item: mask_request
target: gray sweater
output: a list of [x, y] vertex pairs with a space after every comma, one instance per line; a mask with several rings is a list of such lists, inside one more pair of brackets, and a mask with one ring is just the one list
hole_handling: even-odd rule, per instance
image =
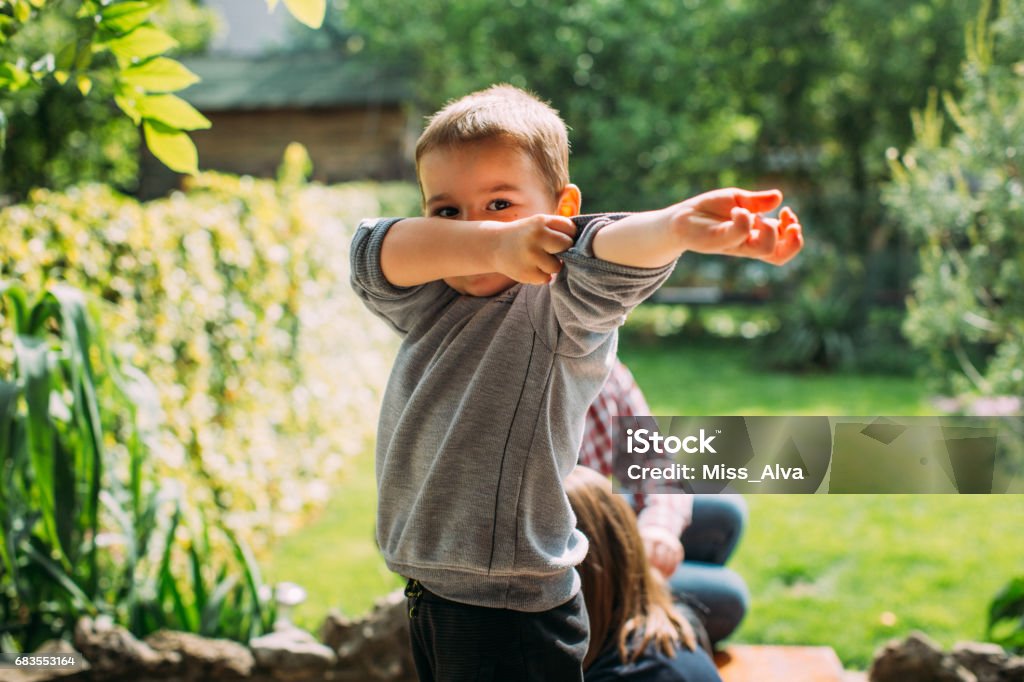
[[590, 244], [597, 230], [623, 215], [576, 217], [578, 233], [574, 246], [559, 255], [565, 264], [552, 285], [516, 285], [489, 298], [461, 295], [439, 280], [404, 289], [388, 283], [380, 267], [380, 249], [387, 232], [398, 218], [362, 222], [351, 245], [351, 284], [366, 305], [404, 337], [383, 398], [377, 435], [376, 474], [378, 489], [377, 540], [390, 570], [416, 580], [438, 595], [461, 603], [534, 612], [555, 608], [575, 595], [581, 583], [574, 567], [586, 556], [587, 540], [579, 531], [561, 483], [576, 464], [587, 409], [598, 393], [616, 357], [617, 331], [627, 313], [661, 285], [675, 264], [652, 269], [623, 266], [595, 258]]

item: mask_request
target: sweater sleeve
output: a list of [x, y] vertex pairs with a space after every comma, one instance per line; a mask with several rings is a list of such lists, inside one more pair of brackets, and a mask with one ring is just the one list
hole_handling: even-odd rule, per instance
[[623, 265], [600, 259], [593, 254], [592, 240], [600, 229], [616, 220], [623, 218], [625, 214], [574, 217], [579, 232], [575, 244], [559, 255], [565, 265], [548, 288], [550, 304], [538, 297], [531, 311], [535, 318], [535, 325], [543, 327], [547, 315], [557, 327], [553, 351], [568, 356], [584, 356], [594, 351], [613, 332], [624, 323], [628, 313], [660, 287], [672, 272], [675, 262], [656, 268], [643, 268]]
[[439, 280], [411, 287], [396, 287], [385, 278], [380, 263], [381, 248], [388, 230], [402, 218], [364, 220], [360, 223], [353, 238], [350, 251], [350, 282], [357, 295], [372, 312], [383, 319], [402, 336], [406, 335], [415, 323], [436, 317], [458, 294], [444, 282]]

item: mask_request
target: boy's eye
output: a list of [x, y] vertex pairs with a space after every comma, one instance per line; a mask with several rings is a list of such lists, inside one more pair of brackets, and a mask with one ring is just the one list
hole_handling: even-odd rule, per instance
[[433, 212], [435, 216], [446, 218], [450, 218], [454, 217], [458, 215], [458, 211], [456, 208], [448, 206], [444, 206], [436, 209]]
[[490, 202], [487, 206], [487, 210], [503, 210], [511, 206], [511, 202], [503, 199], [495, 199]]

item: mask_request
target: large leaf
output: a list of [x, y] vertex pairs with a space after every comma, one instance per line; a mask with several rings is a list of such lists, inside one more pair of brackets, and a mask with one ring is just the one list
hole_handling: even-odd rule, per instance
[[147, 148], [162, 162], [169, 168], [180, 173], [198, 174], [198, 154], [193, 142], [186, 133], [166, 125], [156, 120], [144, 119], [143, 126]]
[[27, 442], [31, 472], [33, 502], [41, 514], [49, 543], [53, 546], [59, 545], [54, 517], [53, 482], [54, 448], [55, 433], [50, 420], [49, 409], [51, 384], [50, 355], [47, 340], [21, 335], [15, 337], [15, 351], [18, 373], [24, 382], [26, 403], [28, 408], [27, 429]]
[[326, 0], [284, 0], [285, 5], [293, 16], [299, 21], [314, 29], [320, 28], [323, 22], [326, 8]]
[[93, 602], [62, 568], [27, 542], [24, 547], [27, 556], [53, 578], [54, 582], [66, 591], [79, 610], [91, 613], [96, 613], [97, 609]]
[[139, 1], [132, 1], [114, 4], [104, 8], [100, 14], [100, 26], [116, 34], [123, 34], [128, 32], [147, 21], [154, 8], [154, 3]]
[[[25, 333], [28, 323], [28, 298], [27, 294], [22, 286], [15, 282], [10, 280], [0, 281], [0, 297], [4, 298], [9, 306], [8, 315], [13, 316], [14, 324], [14, 332], [17, 334]], [[2, 118], [2, 111], [0, 111], [0, 118]]]
[[148, 95], [141, 100], [138, 109], [143, 117], [163, 123], [170, 127], [182, 130], [206, 129], [211, 127], [211, 122], [190, 104], [179, 97], [169, 94], [161, 95]]
[[162, 54], [178, 45], [178, 41], [163, 31], [152, 26], [143, 25], [125, 35], [96, 45], [95, 49], [109, 49], [118, 59], [121, 64], [125, 65], [137, 62]]
[[199, 81], [199, 77], [179, 62], [165, 57], [156, 57], [148, 61], [124, 70], [121, 75], [121, 80], [130, 86], [138, 87], [148, 92], [169, 92], [182, 89]]
[[[50, 286], [50, 296], [59, 303], [61, 331], [64, 341], [65, 354], [69, 359], [71, 382], [70, 388], [74, 399], [73, 413], [79, 438], [74, 456], [73, 470], [67, 474], [80, 482], [86, 494], [82, 507], [82, 523], [86, 526], [80, 530], [93, 539], [100, 532], [98, 515], [104, 445], [99, 403], [96, 392], [96, 378], [91, 359], [92, 339], [89, 313], [84, 295], [75, 288], [60, 284]], [[88, 558], [91, 580], [95, 579], [97, 569], [95, 543], [91, 541]], [[96, 586], [90, 581], [91, 588]]]
[[[14, 429], [14, 425], [17, 420], [16, 406], [18, 397], [21, 393], [19, 386], [15, 383], [0, 380], [0, 471], [4, 471], [9, 464], [9, 460], [13, 460], [12, 438]], [[0, 487], [0, 496], [5, 496], [7, 491]]]

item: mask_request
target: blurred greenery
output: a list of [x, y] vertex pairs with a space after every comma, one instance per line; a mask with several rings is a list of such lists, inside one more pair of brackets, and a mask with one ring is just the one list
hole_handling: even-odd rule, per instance
[[[209, 128], [211, 123], [186, 101], [172, 94], [199, 80], [196, 75], [170, 56], [202, 51], [213, 35], [215, 15], [198, 0], [0, 0], [0, 153], [0, 205], [23, 199], [32, 188], [62, 189], [73, 184], [93, 181], [111, 183], [125, 191], [136, 185], [139, 134], [120, 119], [125, 116], [141, 130], [148, 150], [171, 170], [194, 175], [198, 172], [197, 150], [187, 131]], [[319, 28], [324, 16], [326, 0], [285, 0], [286, 9], [299, 21], [312, 28]], [[265, 0], [270, 9], [278, 0]]]
[[[28, 202], [0, 209], [0, 277], [18, 280], [33, 292], [62, 281], [110, 303], [103, 311], [102, 330], [117, 353], [145, 373], [156, 386], [166, 422], [148, 452], [160, 475], [178, 479], [212, 520], [222, 520], [258, 550], [269, 537], [292, 530], [305, 513], [322, 507], [352, 454], [361, 452], [373, 435], [380, 397], [397, 342], [393, 333], [360, 302], [348, 283], [347, 245], [360, 217], [413, 211], [418, 197], [411, 186], [358, 184], [332, 187], [304, 183], [309, 158], [300, 146], [290, 147], [277, 182], [210, 173], [197, 175], [187, 191], [144, 204], [101, 185], [87, 185], [60, 192], [33, 190]], [[0, 371], [13, 365], [11, 334], [0, 326]]]
[[[51, 0], [20, 14], [15, 3], [11, 7], [12, 17], [24, 16], [24, 21], [3, 22], [12, 35], [0, 42], [0, 61], [9, 73], [24, 73], [25, 79], [15, 88], [16, 80], [0, 84], [0, 105], [9, 119], [7, 146], [0, 161], [0, 201], [22, 201], [33, 187], [60, 189], [86, 182], [107, 182], [126, 192], [136, 188], [140, 138], [138, 124], [113, 106], [115, 94], [127, 102], [123, 81], [127, 67], [168, 48], [156, 49], [158, 45], [172, 45], [167, 54], [181, 55], [203, 50], [213, 33], [214, 15], [196, 0], [168, 0], [162, 3], [134, 2], [88, 11], [91, 2], [55, 2]], [[121, 32], [127, 36], [143, 34], [137, 47], [111, 42]], [[146, 87], [159, 92], [177, 88]], [[92, 22], [92, 14], [105, 19]]]
[[[33, 294], [17, 283], [0, 280], [0, 325], [13, 339], [14, 366], [0, 373], [0, 580], [0, 645], [6, 651], [34, 651], [44, 640], [71, 637], [79, 617], [106, 614], [141, 637], [163, 627], [243, 640], [267, 632], [273, 621], [273, 606], [264, 603], [258, 568], [245, 544], [217, 523], [209, 523], [201, 510], [189, 510], [191, 496], [174, 481], [158, 479], [154, 455], [155, 431], [165, 426], [153, 414], [160, 397], [147, 377], [117, 359], [97, 328], [96, 301], [67, 285], [53, 284]], [[226, 557], [215, 553], [210, 530], [233, 549]]]
[[[583, 188], [585, 211], [653, 209], [717, 186], [780, 186], [804, 223], [809, 248], [792, 265], [772, 271], [734, 258], [717, 263], [718, 283], [728, 287], [770, 286], [794, 322], [768, 341], [779, 367], [888, 369], [906, 346], [895, 327], [869, 312], [874, 305], [900, 305], [913, 271], [906, 238], [880, 203], [881, 186], [891, 176], [885, 154], [912, 142], [911, 111], [925, 105], [929, 87], [960, 93], [959, 64], [965, 25], [978, 14], [979, 0], [919, 0], [897, 3], [881, 0], [791, 2], [787, 0], [600, 2], [557, 3], [546, 0], [468, 1], [457, 4], [428, 0], [411, 5], [401, 0], [333, 0], [320, 41], [349, 54], [360, 52], [402, 67], [416, 86], [415, 113], [432, 112], [449, 99], [501, 80], [526, 87], [553, 103], [571, 128], [573, 180]], [[673, 283], [691, 285], [704, 265], [677, 269]], [[737, 274], [756, 270], [752, 279]], [[874, 347], [878, 335], [888, 340]]]
[[999, 19], [991, 25], [981, 17], [972, 27], [962, 70], [964, 86], [962, 96], [943, 95], [944, 111], [939, 108], [937, 95], [917, 117], [915, 143], [893, 162], [894, 180], [887, 188], [886, 203], [919, 248], [920, 272], [913, 284], [913, 295], [904, 329], [916, 347], [927, 353], [935, 388], [961, 397], [963, 404], [988, 395], [1015, 398], [1005, 402], [1012, 411], [1020, 412], [1024, 389], [1024, 223], [1024, 40], [1024, 1], [1004, 0], [1000, 5]]

